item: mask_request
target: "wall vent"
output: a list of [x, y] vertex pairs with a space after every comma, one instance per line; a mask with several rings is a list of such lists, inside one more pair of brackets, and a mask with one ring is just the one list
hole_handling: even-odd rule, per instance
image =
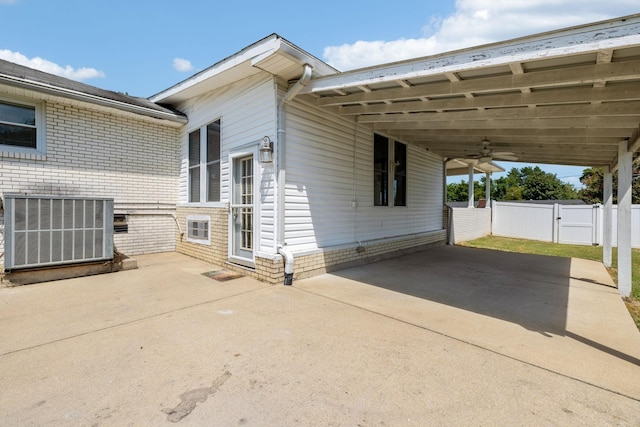
[[114, 214], [113, 219], [114, 233], [119, 234], [123, 234], [128, 233], [128, 224], [127, 215], [125, 214]]
[[34, 196], [7, 194], [5, 198], [5, 270], [77, 263], [113, 259], [113, 199], [101, 198], [82, 198], [47, 196]]

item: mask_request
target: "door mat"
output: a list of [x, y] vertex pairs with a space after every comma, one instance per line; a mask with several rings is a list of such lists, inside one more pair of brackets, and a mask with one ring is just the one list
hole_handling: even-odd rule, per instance
[[202, 273], [205, 276], [221, 282], [228, 281], [244, 277], [243, 275], [235, 272], [224, 269], [219, 270]]

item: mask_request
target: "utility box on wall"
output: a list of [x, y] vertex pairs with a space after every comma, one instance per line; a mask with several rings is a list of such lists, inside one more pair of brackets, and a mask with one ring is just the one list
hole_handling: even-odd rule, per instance
[[113, 237], [113, 198], [93, 198], [4, 194], [5, 218], [5, 270], [73, 264], [112, 259], [114, 254]]

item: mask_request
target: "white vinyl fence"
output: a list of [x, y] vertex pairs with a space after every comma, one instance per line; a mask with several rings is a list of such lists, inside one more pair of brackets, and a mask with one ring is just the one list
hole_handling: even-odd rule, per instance
[[[558, 204], [548, 205], [501, 202], [493, 202], [492, 209], [492, 234], [498, 236], [520, 238], [570, 244], [595, 245], [601, 245], [603, 241], [603, 205], [562, 205]], [[640, 247], [640, 205], [632, 205], [632, 223], [631, 227], [633, 247]], [[613, 205], [612, 242], [613, 246], [617, 246], [617, 206]]]

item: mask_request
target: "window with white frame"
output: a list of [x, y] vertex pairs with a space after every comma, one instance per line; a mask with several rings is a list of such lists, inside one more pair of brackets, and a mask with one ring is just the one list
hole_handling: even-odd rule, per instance
[[194, 243], [209, 244], [210, 242], [210, 216], [205, 216], [198, 215], [194, 216], [187, 216], [187, 240]]
[[189, 133], [188, 138], [188, 153], [189, 167], [188, 188], [189, 202], [193, 203], [206, 202], [216, 202], [220, 201], [220, 154], [221, 146], [220, 119]]
[[31, 103], [19, 101], [0, 99], [0, 150], [9, 151], [24, 151], [22, 152], [44, 151], [44, 125], [40, 115], [42, 114], [40, 104]]
[[374, 133], [374, 159], [373, 164], [374, 186], [374, 206], [406, 206], [407, 188], [407, 150], [406, 145], [397, 141], [393, 141], [388, 138]]

